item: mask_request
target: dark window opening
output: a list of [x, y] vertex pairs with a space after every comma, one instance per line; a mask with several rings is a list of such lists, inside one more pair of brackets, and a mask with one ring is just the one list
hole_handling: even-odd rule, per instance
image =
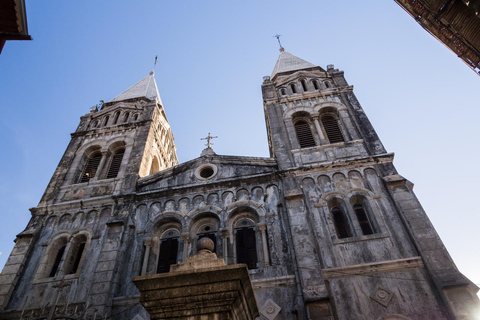
[[109, 120], [109, 116], [107, 116], [104, 118], [103, 125], [104, 126], [106, 126], [107, 125]]
[[135, 122], [138, 118], [138, 114], [135, 114], [133, 118], [133, 119]]
[[291, 83], [293, 84], [290, 84], [290, 87], [292, 91], [292, 93], [296, 94], [297, 93], [295, 84]]
[[315, 91], [316, 90], [320, 89], [319, 88], [318, 82], [316, 80], [312, 81]]
[[286, 95], [286, 93], [285, 89], [282, 88], [281, 91], [281, 95], [284, 96]]
[[79, 180], [79, 183], [87, 182], [94, 178], [97, 172], [98, 167], [102, 158], [102, 153], [98, 152], [93, 155], [89, 157]]
[[369, 218], [362, 204], [355, 204], [353, 207], [362, 230], [363, 235], [369, 235], [375, 233], [374, 229], [370, 222]]
[[158, 262], [157, 273], [165, 273], [170, 271], [170, 266], [177, 263], [178, 245], [178, 238], [170, 238], [161, 240], [159, 257]]
[[63, 245], [58, 251], [56, 256], [55, 259], [54, 263], [50, 272], [49, 277], [53, 277], [55, 276], [57, 272], [61, 261], [65, 251], [66, 247], [66, 245]]
[[69, 273], [70, 274], [74, 274], [77, 272], [85, 247], [86, 243], [85, 242], [81, 242], [76, 249], [75, 255], [75, 259], [73, 263], [72, 267]]
[[214, 175], [214, 169], [211, 167], [206, 167], [202, 169], [201, 168], [199, 175], [203, 178], [208, 178]]
[[120, 168], [125, 151], [124, 149], [120, 149], [113, 155], [109, 168], [106, 178], [108, 179], [112, 178], [116, 178], [120, 170]]
[[130, 115], [128, 111], [127, 113], [125, 113], [123, 121], [124, 123], [128, 121], [129, 115]]
[[344, 238], [350, 237], [352, 236], [345, 216], [343, 212], [340, 208], [334, 206], [331, 210], [337, 235], [339, 239]]
[[326, 88], [330, 88], [331, 87], [330, 82], [326, 81], [325, 84]]
[[247, 265], [248, 269], [257, 269], [257, 258], [256, 245], [255, 232], [253, 228], [242, 228], [236, 230], [236, 243], [237, 263], [243, 263]]
[[314, 147], [316, 144], [312, 134], [310, 126], [308, 122], [303, 120], [301, 120], [296, 122], [295, 123], [294, 125], [297, 136], [298, 141], [300, 145], [300, 148]]
[[114, 116], [113, 124], [117, 124], [120, 113], [121, 112], [116, 112]]
[[302, 79], [300, 82], [301, 82], [302, 88], [304, 92], [307, 92], [308, 91], [307, 86], [305, 80]]
[[330, 143], [333, 143], [344, 142], [344, 138], [339, 126], [337, 120], [334, 116], [330, 115], [326, 115], [320, 118], [328, 139]]

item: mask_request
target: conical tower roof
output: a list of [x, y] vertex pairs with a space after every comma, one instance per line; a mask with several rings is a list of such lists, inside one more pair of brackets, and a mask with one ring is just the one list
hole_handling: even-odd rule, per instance
[[130, 99], [139, 98], [146, 98], [152, 100], [157, 100], [161, 104], [161, 100], [156, 83], [153, 70], [149, 75], [144, 78], [110, 101], [111, 102], [116, 102]]
[[281, 47], [281, 52], [274, 68], [271, 75], [271, 78], [280, 73], [313, 68], [318, 67], [311, 63], [304, 60], [290, 53], [285, 51]]

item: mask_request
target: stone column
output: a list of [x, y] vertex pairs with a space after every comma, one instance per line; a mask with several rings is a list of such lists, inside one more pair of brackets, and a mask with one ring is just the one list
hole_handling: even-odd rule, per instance
[[228, 264], [228, 228], [223, 228], [219, 230], [222, 238], [223, 253], [223, 257], [224, 259], [226, 264]]
[[320, 140], [320, 145], [328, 144], [329, 143], [328, 141], [324, 135], [322, 128], [320, 125], [318, 118], [318, 116], [313, 118], [314, 124], [319, 136]]
[[262, 222], [261, 222], [257, 224], [257, 225], [261, 234], [263, 246], [263, 250], [264, 256], [265, 266], [270, 266], [269, 254], [268, 250], [268, 246], [266, 234], [266, 223]]
[[[346, 109], [340, 109], [339, 112], [339, 126], [342, 132], [345, 136], [346, 141], [359, 139], [359, 137], [352, 123], [349, 115]], [[343, 123], [343, 127], [342, 129], [342, 125]]]
[[145, 275], [147, 271], [149, 257], [150, 253], [151, 245], [151, 238], [145, 238], [144, 241], [145, 248], [145, 252], [143, 262], [141, 271], [141, 275]]
[[99, 180], [103, 171], [107, 157], [108, 154], [107, 151], [102, 151], [102, 157], [94, 177], [92, 180]]
[[181, 236], [183, 243], [183, 257], [182, 261], [186, 261], [188, 254], [189, 250], [190, 252], [190, 247], [191, 239], [189, 233], [185, 232], [181, 234]]

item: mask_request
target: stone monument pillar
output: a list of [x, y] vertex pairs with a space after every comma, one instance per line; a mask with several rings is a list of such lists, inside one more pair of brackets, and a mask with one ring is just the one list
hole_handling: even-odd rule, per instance
[[216, 254], [212, 252], [214, 245], [212, 240], [206, 237], [198, 240], [198, 254], [187, 257], [186, 261], [180, 264], [172, 265], [169, 273], [151, 275], [135, 277], [133, 281], [141, 292], [140, 301], [144, 307], [149, 313], [152, 320], [163, 319], [214, 320], [253, 320], [259, 315], [253, 289], [246, 265], [242, 264], [234, 265], [226, 265], [224, 259], [218, 259]]

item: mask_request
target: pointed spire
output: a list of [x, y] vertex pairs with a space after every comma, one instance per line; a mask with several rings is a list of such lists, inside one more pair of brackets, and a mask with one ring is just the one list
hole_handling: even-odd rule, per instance
[[288, 72], [293, 71], [305, 69], [309, 69], [317, 67], [311, 63], [304, 60], [287, 52], [283, 50], [283, 46], [280, 49], [280, 54], [271, 75], [271, 78], [280, 73]]
[[152, 100], [157, 100], [161, 104], [162, 104], [154, 76], [155, 74], [153, 70], [144, 78], [110, 101], [111, 102], [116, 102], [130, 99], [139, 98], [146, 98]]

